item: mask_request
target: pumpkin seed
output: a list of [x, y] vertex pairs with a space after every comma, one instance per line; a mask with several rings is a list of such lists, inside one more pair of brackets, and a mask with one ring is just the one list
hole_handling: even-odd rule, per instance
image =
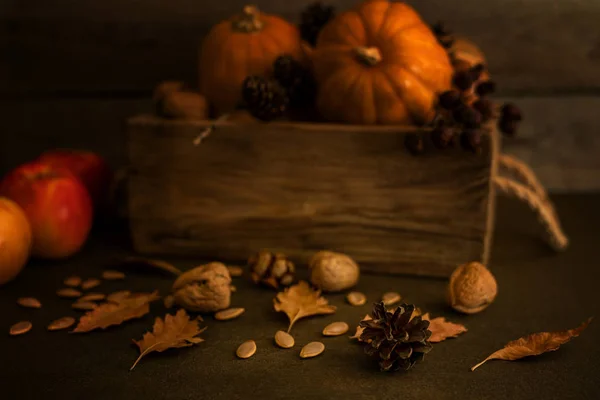
[[252, 340], [248, 340], [240, 345], [237, 350], [236, 353], [237, 357], [242, 358], [240, 359], [245, 359], [249, 358], [254, 355], [257, 349], [256, 343]]
[[11, 336], [15, 336], [27, 333], [28, 332], [32, 329], [32, 325], [31, 322], [27, 321], [21, 321], [12, 325], [9, 332]]
[[303, 347], [300, 353], [300, 357], [303, 358], [310, 358], [315, 357], [321, 354], [325, 349], [325, 345], [321, 342], [311, 342]]
[[80, 291], [73, 288], [64, 288], [57, 291], [57, 295], [64, 298], [76, 298], [81, 296], [82, 294]]
[[402, 297], [401, 296], [401, 295], [395, 292], [386, 292], [382, 297], [382, 302], [387, 306], [392, 305], [400, 301]]
[[72, 287], [76, 287], [80, 285], [82, 281], [82, 280], [80, 277], [76, 276], [70, 276], [63, 281], [64, 285]]
[[20, 298], [17, 300], [17, 304], [23, 307], [30, 308], [34, 308], [38, 309], [42, 307], [42, 305], [38, 299], [31, 297], [22, 297], [24, 298]]
[[245, 312], [245, 308], [230, 308], [217, 312], [214, 316], [216, 320], [224, 321], [225, 320], [230, 320], [238, 317]]
[[123, 272], [114, 270], [104, 270], [102, 274], [102, 278], [106, 280], [120, 280], [125, 279], [126, 276]]
[[365, 295], [360, 292], [354, 291], [349, 293], [346, 297], [346, 301], [353, 306], [361, 306], [365, 304], [366, 304], [367, 299]]
[[349, 325], [345, 322], [333, 322], [325, 327], [323, 330], [322, 334], [325, 336], [337, 336], [341, 335], [345, 333], [349, 330]]
[[85, 295], [78, 299], [78, 301], [82, 302], [95, 301], [101, 301], [105, 299], [106, 297], [107, 296], [101, 293], [89, 293]]
[[228, 266], [229, 273], [231, 277], [238, 277], [243, 275], [243, 270], [241, 267], [237, 266]]
[[237, 291], [237, 290], [236, 286], [232, 285], [230, 286], [230, 290], [232, 293]]
[[97, 304], [89, 301], [78, 301], [72, 304], [73, 309], [84, 311], [89, 311], [94, 309], [97, 308]]
[[98, 279], [93, 278], [85, 280], [81, 285], [81, 288], [84, 290], [88, 290], [96, 287], [100, 285], [101, 283], [102, 282]]
[[290, 348], [294, 346], [295, 342], [294, 338], [288, 333], [280, 330], [280, 331], [276, 332], [275, 337], [275, 343], [280, 347], [286, 349]]
[[63, 317], [53, 321], [48, 325], [47, 330], [52, 331], [54, 331], [66, 329], [70, 327], [74, 324], [76, 320], [72, 317]]
[[106, 300], [110, 302], [117, 303], [128, 297], [131, 293], [130, 291], [126, 290], [121, 290], [123, 291], [119, 291], [109, 294], [106, 298]]

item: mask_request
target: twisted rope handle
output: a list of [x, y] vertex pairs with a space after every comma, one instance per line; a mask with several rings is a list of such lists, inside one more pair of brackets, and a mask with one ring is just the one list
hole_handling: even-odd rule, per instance
[[526, 202], [531, 209], [535, 211], [541, 224], [542, 224], [548, 237], [549, 244], [557, 251], [561, 251], [567, 248], [569, 241], [562, 229], [553, 207], [550, 203], [546, 201], [535, 191], [527, 186], [512, 179], [499, 176], [495, 176], [493, 180], [496, 188], [509, 196], [515, 197]]
[[504, 168], [508, 172], [512, 173], [516, 179], [527, 186], [532, 190], [544, 201], [549, 201], [546, 191], [529, 166], [522, 161], [513, 156], [502, 154], [499, 157], [500, 167]]

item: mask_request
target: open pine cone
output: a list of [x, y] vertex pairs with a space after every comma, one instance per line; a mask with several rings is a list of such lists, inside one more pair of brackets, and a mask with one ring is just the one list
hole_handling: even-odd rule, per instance
[[287, 259], [285, 255], [280, 253], [273, 253], [263, 250], [254, 255], [249, 258], [248, 263], [251, 274], [251, 278], [254, 283], [260, 283], [275, 289], [277, 289], [281, 286], [289, 286], [294, 280], [295, 267], [293, 263]]
[[394, 312], [387, 311], [383, 302], [373, 304], [372, 320], [361, 321], [359, 326], [364, 328], [359, 340], [365, 343], [365, 353], [378, 358], [381, 371], [387, 371], [408, 370], [423, 359], [425, 354], [431, 350], [432, 346], [428, 339], [431, 335], [429, 328], [429, 321], [422, 320], [421, 316], [413, 316], [415, 305], [403, 304], [396, 308]]

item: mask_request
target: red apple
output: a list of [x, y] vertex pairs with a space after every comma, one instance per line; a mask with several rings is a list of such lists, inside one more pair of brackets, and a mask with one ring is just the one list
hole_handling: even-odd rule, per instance
[[50, 165], [35, 161], [23, 165], [10, 172], [0, 183], [0, 194], [11, 199], [21, 206], [28, 218], [33, 234], [33, 246], [32, 255], [39, 257], [56, 259], [68, 257], [77, 252], [85, 242], [91, 229], [93, 213], [91, 199], [86, 189], [79, 179], [69, 171], [63, 168], [57, 168]]
[[87, 189], [91, 197], [94, 206], [96, 210], [107, 206], [113, 178], [113, 174], [111, 169], [104, 159], [97, 154], [90, 151], [83, 150], [63, 149], [57, 149], [43, 153], [37, 160], [56, 167], [63, 167], [69, 170], [79, 178]]
[[0, 285], [7, 283], [16, 277], [24, 267], [29, 257], [32, 243], [32, 234], [30, 226], [26, 216], [20, 206], [11, 200], [5, 197], [0, 197]]

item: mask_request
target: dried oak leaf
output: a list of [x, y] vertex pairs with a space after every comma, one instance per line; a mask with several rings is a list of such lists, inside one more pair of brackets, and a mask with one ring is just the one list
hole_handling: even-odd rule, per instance
[[141, 341], [134, 341], [140, 350], [140, 354], [130, 369], [134, 369], [135, 367], [144, 356], [152, 352], [162, 352], [171, 348], [177, 348], [188, 347], [202, 342], [205, 340], [196, 336], [206, 330], [206, 327], [200, 329], [199, 324], [202, 320], [200, 316], [192, 320], [184, 309], [179, 309], [175, 315], [167, 314], [164, 319], [157, 317], [153, 326], [153, 331], [145, 333]]
[[337, 308], [329, 304], [325, 298], [320, 296], [320, 290], [313, 290], [305, 280], [300, 282], [286, 289], [282, 292], [278, 293], [274, 300], [274, 309], [278, 312], [284, 312], [289, 317], [290, 323], [287, 332], [289, 333], [295, 322], [302, 318], [317, 315], [331, 314], [335, 312]]
[[150, 312], [149, 303], [160, 298], [157, 291], [151, 293], [135, 293], [128, 296], [115, 302], [110, 302], [102, 304], [93, 310], [88, 312], [80, 318], [77, 326], [71, 333], [80, 333], [89, 332], [98, 329], [105, 329], [110, 326], [118, 325], [128, 320], [141, 317]]
[[493, 353], [484, 360], [470, 369], [472, 371], [490, 360], [496, 359], [501, 360], [517, 360], [529, 356], [534, 356], [542, 354], [546, 352], [558, 350], [560, 346], [568, 342], [573, 338], [579, 336], [582, 331], [588, 326], [592, 319], [590, 318], [577, 328], [564, 331], [554, 332], [544, 332], [531, 334], [508, 343], [501, 349]]
[[428, 312], [422, 316], [422, 320], [429, 320], [430, 324], [428, 329], [432, 332], [431, 336], [428, 340], [432, 343], [436, 343], [441, 342], [449, 338], [453, 338], [458, 336], [463, 333], [467, 332], [467, 328], [465, 326], [448, 321], [443, 317], [438, 317], [431, 319]]

